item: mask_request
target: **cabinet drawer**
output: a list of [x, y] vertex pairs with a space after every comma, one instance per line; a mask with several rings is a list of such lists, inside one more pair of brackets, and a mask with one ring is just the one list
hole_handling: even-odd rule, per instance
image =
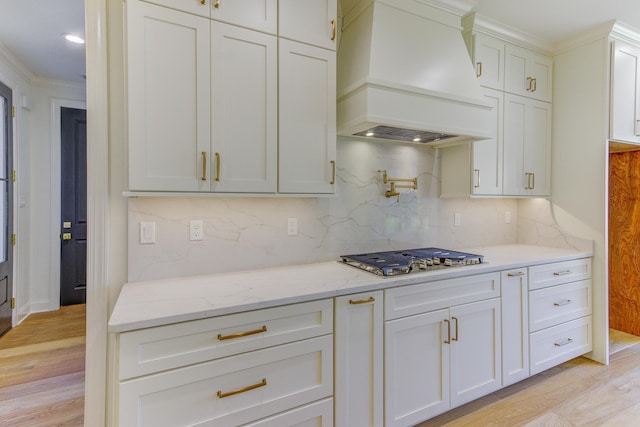
[[531, 368], [531, 375], [541, 372], [549, 368], [586, 353], [592, 350], [592, 319], [590, 315], [582, 318], [575, 320], [530, 334]]
[[218, 425], [223, 426], [240, 425], [282, 412], [332, 395], [333, 385], [333, 336], [320, 337], [243, 354], [141, 378], [121, 382], [119, 389], [119, 426], [171, 426]]
[[307, 427], [333, 427], [333, 399], [330, 398], [280, 414], [252, 423], [246, 425], [243, 427], [280, 427], [284, 426]]
[[500, 273], [491, 273], [431, 282], [394, 288], [385, 291], [385, 321], [449, 307], [454, 305], [462, 304], [500, 296]]
[[333, 329], [333, 300], [322, 300], [307, 303], [303, 303], [217, 317], [122, 333], [119, 338], [119, 367], [121, 380], [183, 366], [299, 340], [332, 333]]
[[529, 290], [542, 288], [563, 283], [567, 283], [580, 280], [591, 279], [591, 258], [584, 259], [534, 266], [529, 268]]
[[529, 294], [530, 314], [529, 329], [533, 332], [571, 320], [591, 314], [592, 300], [591, 280], [585, 280], [531, 291]]

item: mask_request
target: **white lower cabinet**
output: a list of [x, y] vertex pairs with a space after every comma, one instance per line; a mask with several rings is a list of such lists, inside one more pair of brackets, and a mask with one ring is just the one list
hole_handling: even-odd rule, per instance
[[383, 426], [383, 313], [383, 291], [376, 291], [339, 297], [335, 299], [335, 387], [334, 395], [335, 403], [335, 418], [337, 426]]
[[[433, 304], [445, 304], [444, 308], [400, 318], [387, 320], [385, 326], [385, 426], [400, 426], [413, 425], [501, 388], [501, 332], [500, 299], [496, 297], [448, 307], [446, 301], [470, 298], [479, 283], [491, 282], [499, 296], [499, 273], [492, 273], [413, 286], [409, 293], [417, 293], [422, 287], [427, 295], [433, 287]], [[389, 289], [385, 297], [387, 313], [395, 313], [391, 306], [404, 300], [393, 293], [406, 294], [409, 287]]]
[[527, 378], [530, 374], [529, 351], [529, 310], [528, 279], [527, 268], [501, 272], [501, 301], [502, 323], [502, 385], [507, 386]]
[[[333, 300], [324, 300], [298, 304], [122, 333], [118, 337], [120, 360], [116, 419], [119, 426], [238, 426], [250, 423], [261, 426], [304, 425], [331, 426], [333, 421]], [[146, 364], [147, 360], [164, 360], [159, 364]]]

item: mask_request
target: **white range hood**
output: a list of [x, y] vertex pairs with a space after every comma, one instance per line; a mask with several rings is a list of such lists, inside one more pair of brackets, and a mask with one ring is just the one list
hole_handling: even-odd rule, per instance
[[472, 3], [456, 0], [342, 0], [342, 9], [344, 16], [343, 29], [338, 49], [337, 131], [339, 135], [422, 143], [437, 144], [485, 139], [491, 136], [491, 108], [484, 99], [461, 33], [461, 17], [470, 10]]

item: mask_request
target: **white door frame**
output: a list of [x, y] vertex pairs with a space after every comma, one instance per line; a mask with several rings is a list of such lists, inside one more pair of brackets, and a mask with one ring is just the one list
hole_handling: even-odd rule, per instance
[[73, 108], [86, 110], [86, 103], [81, 101], [57, 98], [52, 98], [50, 102], [50, 108], [51, 132], [50, 139], [51, 143], [50, 192], [50, 204], [51, 208], [50, 223], [50, 265], [49, 298], [50, 310], [57, 310], [60, 306], [60, 264], [61, 260], [60, 249], [61, 204], [61, 108]]

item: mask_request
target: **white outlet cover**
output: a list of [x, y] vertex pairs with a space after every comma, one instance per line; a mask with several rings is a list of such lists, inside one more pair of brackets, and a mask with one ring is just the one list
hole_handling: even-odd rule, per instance
[[152, 244], [156, 243], [155, 228], [155, 222], [140, 222], [140, 244]]
[[201, 220], [191, 220], [190, 223], [190, 238], [189, 236], [190, 241], [200, 241], [204, 239], [204, 234], [203, 221]]

